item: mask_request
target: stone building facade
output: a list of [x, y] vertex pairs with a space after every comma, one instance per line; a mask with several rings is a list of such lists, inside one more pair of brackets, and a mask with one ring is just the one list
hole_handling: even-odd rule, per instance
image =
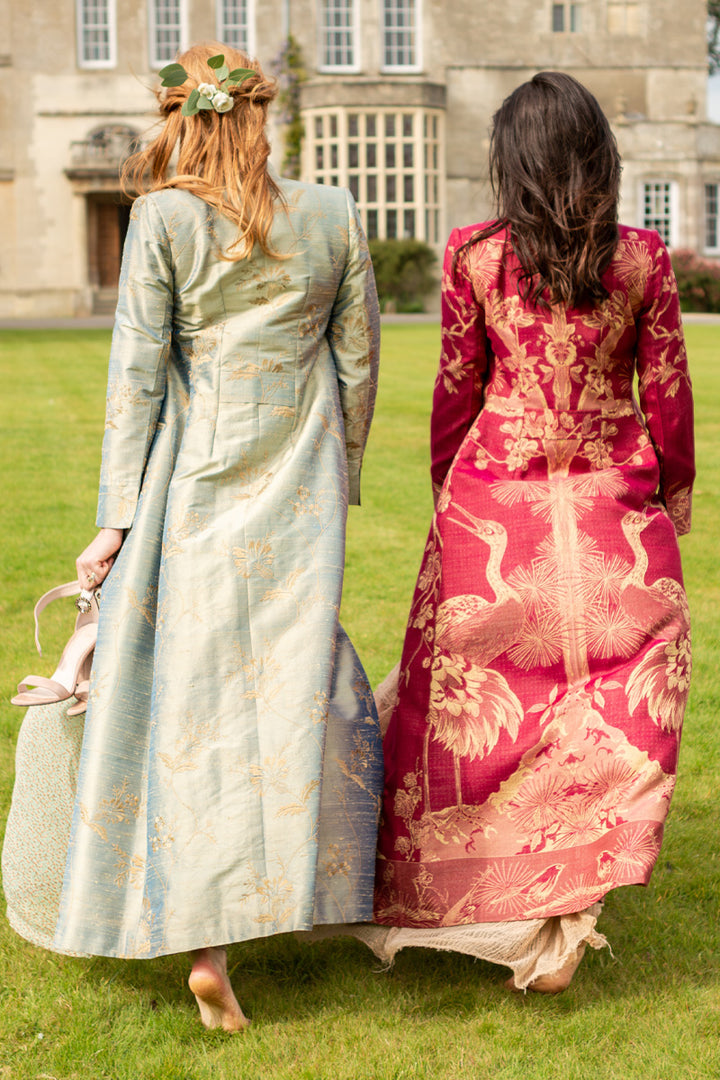
[[[152, 91], [158, 70], [191, 41], [217, 39], [245, 48], [271, 69], [290, 32], [300, 47], [305, 73], [299, 100], [304, 126], [301, 160], [302, 178], [351, 187], [370, 235], [420, 237], [440, 252], [451, 227], [486, 218], [491, 208], [487, 171], [488, 132], [493, 112], [514, 87], [541, 69], [566, 70], [594, 91], [614, 125], [624, 162], [621, 216], [626, 223], [657, 228], [669, 244], [720, 256], [720, 126], [706, 122], [706, 0], [574, 0], [508, 0], [503, 5], [483, 0], [36, 0], [31, 4], [0, 0], [0, 317], [79, 314], [112, 308], [128, 209], [119, 196], [118, 165], [154, 122]], [[271, 120], [275, 167], [282, 168], [283, 130], [277, 110]]]

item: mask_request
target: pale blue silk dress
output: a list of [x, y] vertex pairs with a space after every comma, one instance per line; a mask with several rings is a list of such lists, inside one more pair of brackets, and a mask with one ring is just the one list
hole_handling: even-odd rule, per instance
[[63, 953], [148, 957], [329, 924], [370, 920], [383, 759], [377, 717], [367, 677], [339, 622], [347, 504], [359, 502], [360, 468], [373, 409], [378, 363], [378, 309], [371, 264], [354, 203], [346, 190], [279, 181], [286, 202], [273, 219], [272, 246], [290, 258], [268, 256], [256, 245], [250, 260], [228, 261], [218, 256], [237, 235], [232, 224], [190, 193], [168, 189], [136, 200], [126, 243], [110, 364], [98, 525], [128, 530], [123, 547], [102, 591], [100, 624], [63, 877], [46, 905], [25, 893], [17, 856], [23, 845], [23, 795], [13, 802], [8, 828], [5, 882], [10, 920], [23, 935]]

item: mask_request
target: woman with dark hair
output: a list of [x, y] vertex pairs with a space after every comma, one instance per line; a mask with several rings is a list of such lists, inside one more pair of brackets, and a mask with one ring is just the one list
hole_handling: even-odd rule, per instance
[[[339, 620], [347, 506], [359, 502], [360, 467], [373, 409], [378, 357], [378, 308], [371, 263], [356, 207], [348, 191], [279, 179], [269, 171], [266, 119], [276, 88], [257, 63], [225, 46], [194, 46], [161, 73], [159, 134], [128, 166], [130, 185], [147, 193], [135, 200], [125, 249], [111, 354], [97, 534], [76, 562], [80, 586], [103, 593], [84, 733], [66, 717], [83, 665], [64, 664], [76, 679], [36, 681], [21, 734], [16, 783], [2, 860], [9, 921], [29, 941], [65, 953], [147, 958], [189, 950], [194, 954], [190, 983], [204, 1024], [236, 1032], [248, 1024], [228, 980], [224, 945], [323, 924], [371, 918], [375, 843], [382, 774], [380, 736], [370, 686]], [[77, 777], [77, 742], [83, 737]]]
[[[386, 777], [376, 882], [375, 922], [395, 929], [369, 932], [368, 940], [386, 959], [408, 944], [463, 950], [512, 968], [511, 988], [556, 992], [567, 987], [586, 946], [605, 943], [594, 929], [601, 899], [616, 886], [649, 881], [673, 787], [690, 667], [689, 623], [677, 537], [689, 530], [693, 461], [692, 402], [676, 286], [666, 249], [657, 233], [616, 224], [620, 162], [614, 137], [595, 98], [566, 74], [544, 72], [516, 89], [494, 117], [490, 162], [498, 213], [492, 222], [452, 231], [443, 275], [442, 350], [432, 412], [432, 475], [436, 507], [411, 609], [385, 748]], [[638, 374], [639, 407], [631, 387]]]

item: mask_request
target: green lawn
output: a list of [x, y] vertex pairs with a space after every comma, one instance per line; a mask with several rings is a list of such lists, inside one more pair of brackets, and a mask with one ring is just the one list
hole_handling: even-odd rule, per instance
[[[557, 999], [506, 994], [503, 970], [460, 956], [418, 951], [400, 954], [391, 973], [380, 972], [370, 953], [352, 940], [307, 947], [288, 937], [235, 946], [230, 952], [234, 986], [254, 1024], [247, 1035], [232, 1038], [202, 1030], [184, 980], [189, 966], [183, 956], [152, 961], [76, 960], [45, 953], [20, 940], [0, 919], [0, 1077], [15, 1080], [237, 1080], [477, 1080], [709, 1080], [720, 1075], [720, 809], [717, 718], [720, 713], [719, 547], [720, 453], [720, 327], [690, 325], [687, 334], [697, 398], [699, 472], [693, 533], [682, 542], [694, 623], [696, 671], [682, 751], [678, 786], [660, 860], [649, 888], [626, 888], [610, 895], [601, 924], [614, 950], [588, 955], [569, 991]], [[32, 645], [32, 607], [40, 592], [74, 576], [74, 556], [92, 537], [109, 333], [92, 331], [15, 332], [0, 333], [0, 533], [0, 614], [0, 813], [4, 819], [12, 792], [14, 743], [23, 713], [7, 703], [20, 677], [30, 671], [50, 675], [73, 615], [60, 603], [43, 624], [44, 659], [37, 658]], [[384, 327], [382, 386], [363, 478], [363, 507], [350, 512], [344, 621], [376, 683], [396, 661], [430, 512], [427, 433], [428, 412], [438, 346], [438, 327], [431, 323]]]

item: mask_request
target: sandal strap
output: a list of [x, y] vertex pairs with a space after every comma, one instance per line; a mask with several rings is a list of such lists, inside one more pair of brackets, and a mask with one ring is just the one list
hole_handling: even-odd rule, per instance
[[74, 695], [78, 701], [83, 701], [87, 702], [89, 694], [90, 682], [88, 678], [78, 683], [74, 691]]
[[39, 676], [28, 675], [24, 679], [18, 686], [18, 694], [29, 692], [31, 693], [34, 688], [44, 689], [49, 691], [55, 696], [53, 700], [62, 701], [73, 694], [62, 684], [52, 679]]
[[46, 592], [37, 602], [34, 609], [35, 633], [35, 642], [38, 653], [42, 656], [42, 650], [39, 637], [39, 616], [46, 606], [57, 599], [73, 596], [79, 593], [81, 589], [80, 582], [76, 580], [53, 588]]

